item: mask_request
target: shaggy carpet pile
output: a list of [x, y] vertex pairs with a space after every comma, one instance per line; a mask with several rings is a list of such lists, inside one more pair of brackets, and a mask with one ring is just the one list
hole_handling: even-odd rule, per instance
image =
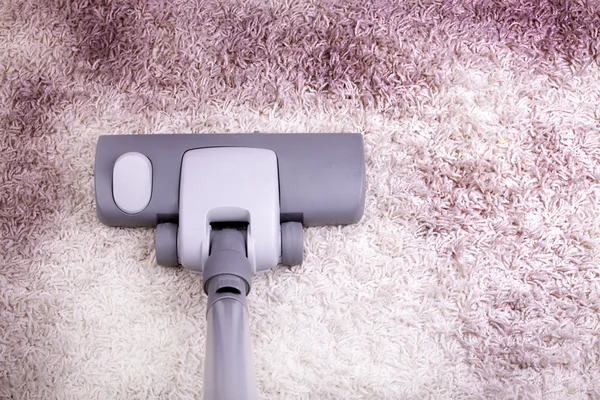
[[0, 4], [0, 399], [199, 399], [202, 392], [206, 300], [200, 278], [182, 269], [156, 266], [152, 229], [121, 229], [102, 226], [95, 215], [93, 172], [95, 145], [101, 134], [304, 132], [360, 132], [364, 137], [367, 162], [367, 198], [364, 219], [354, 226], [306, 229], [304, 266], [279, 267], [255, 279], [249, 303], [257, 379], [262, 399], [599, 399], [600, 390], [600, 4], [595, 1], [541, 0], [372, 0], [78, 0], [3, 0]]

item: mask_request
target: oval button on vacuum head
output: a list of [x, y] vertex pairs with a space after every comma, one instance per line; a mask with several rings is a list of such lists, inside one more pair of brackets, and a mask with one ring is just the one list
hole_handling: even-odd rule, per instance
[[135, 214], [140, 212], [146, 208], [150, 201], [152, 190], [152, 165], [149, 159], [145, 155], [135, 152], [130, 152], [124, 154], [118, 158], [113, 167], [113, 183], [112, 187], [114, 200], [119, 209], [128, 214]]

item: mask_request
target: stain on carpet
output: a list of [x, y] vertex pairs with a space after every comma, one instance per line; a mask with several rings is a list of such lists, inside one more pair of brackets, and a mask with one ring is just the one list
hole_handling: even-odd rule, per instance
[[39, 235], [43, 234], [50, 218], [62, 201], [62, 190], [64, 186], [60, 171], [52, 159], [52, 138], [56, 133], [54, 122], [55, 109], [61, 106], [66, 99], [58, 86], [49, 77], [35, 76], [12, 83], [11, 93], [1, 119], [0, 146], [3, 150], [0, 159], [1, 178], [3, 182], [0, 188], [0, 253], [6, 261], [14, 257], [27, 258], [34, 249]]
[[520, 51], [529, 52], [534, 52], [547, 59], [554, 60], [560, 57], [570, 63], [577, 64], [584, 63], [590, 59], [597, 62], [600, 49], [600, 7], [593, 2], [586, 2], [562, 0], [528, 0], [524, 1], [488, 1], [474, 2], [467, 8], [472, 15], [472, 20], [477, 24], [488, 25], [495, 30], [500, 41], [511, 47], [516, 46]]

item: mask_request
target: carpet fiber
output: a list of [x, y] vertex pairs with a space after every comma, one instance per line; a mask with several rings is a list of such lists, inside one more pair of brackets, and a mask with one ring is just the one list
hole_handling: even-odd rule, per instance
[[366, 210], [362, 222], [353, 226], [312, 228], [305, 231], [305, 264], [297, 268], [277, 268], [255, 279], [248, 305], [260, 398], [369, 399], [600, 399], [600, 4], [562, 0], [479, 1], [303, 0], [296, 1], [142, 0], [3, 0], [0, 5], [0, 399], [197, 399], [202, 392], [206, 300], [199, 277], [181, 269], [156, 266], [152, 230], [107, 228], [95, 216], [93, 170], [95, 143], [101, 134], [280, 132], [361, 132], [364, 137], [368, 169]]

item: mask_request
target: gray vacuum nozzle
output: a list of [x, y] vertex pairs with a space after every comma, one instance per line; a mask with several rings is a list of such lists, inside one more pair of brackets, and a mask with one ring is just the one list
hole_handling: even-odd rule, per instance
[[298, 265], [302, 263], [302, 226], [353, 224], [362, 217], [365, 198], [365, 169], [363, 142], [361, 134], [249, 134], [175, 135], [117, 135], [101, 136], [97, 144], [95, 170], [96, 205], [99, 219], [108, 226], [138, 227], [143, 226], [156, 227], [156, 260], [159, 265], [168, 266], [181, 265], [193, 271], [202, 272], [207, 259], [211, 228], [216, 224], [249, 225], [248, 257], [254, 272], [270, 268], [279, 262], [285, 265]]
[[363, 140], [360, 134], [171, 134], [167, 135], [106, 135], [99, 138], [96, 151], [95, 174], [96, 201], [98, 217], [105, 224], [111, 226], [139, 227], [143, 226], [154, 227], [161, 222], [177, 222], [179, 215], [179, 191], [182, 160], [185, 153], [193, 149], [221, 147], [237, 147], [267, 149], [276, 153], [279, 179], [279, 195], [281, 222], [300, 222], [305, 226], [352, 224], [361, 219], [364, 207], [365, 171]]
[[365, 161], [362, 136], [358, 134], [239, 134], [235, 135], [147, 135], [101, 136], [96, 149], [95, 180], [97, 216], [105, 225], [129, 227], [156, 226], [156, 260], [159, 265], [168, 266], [182, 265], [194, 272], [203, 273], [204, 289], [208, 296], [204, 391], [206, 400], [227, 399], [256, 399], [257, 393], [251, 348], [246, 297], [250, 290], [253, 273], [266, 270], [278, 264], [299, 265], [303, 259], [303, 226], [353, 224], [362, 218], [365, 199]]

